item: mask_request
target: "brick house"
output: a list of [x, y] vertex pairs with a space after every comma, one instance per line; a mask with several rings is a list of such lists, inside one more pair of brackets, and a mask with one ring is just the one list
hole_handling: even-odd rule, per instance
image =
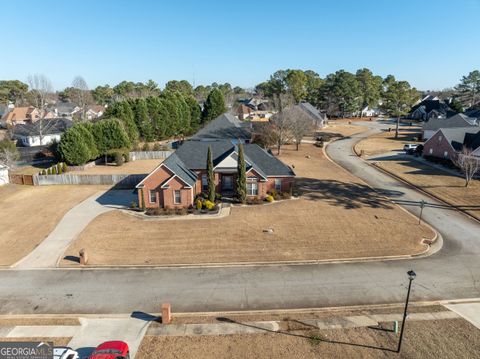
[[[235, 185], [237, 177], [238, 148], [234, 141], [226, 139], [220, 140], [195, 140], [185, 141], [179, 148], [137, 185], [139, 204], [145, 204], [145, 208], [184, 208], [194, 204], [195, 195], [207, 190], [208, 185], [206, 168], [208, 147], [211, 147], [213, 163], [216, 191], [224, 196], [231, 197], [235, 195]], [[247, 185], [247, 196], [264, 198], [270, 190], [291, 191], [295, 175], [291, 168], [265, 150], [255, 144], [243, 144], [246, 165]]]
[[424, 143], [423, 156], [430, 156], [440, 158], [449, 159], [451, 160], [455, 158], [457, 152], [461, 151], [465, 143], [466, 137], [468, 140], [470, 134], [476, 134], [480, 132], [479, 128], [475, 126], [470, 127], [448, 128], [442, 128], [438, 130]]

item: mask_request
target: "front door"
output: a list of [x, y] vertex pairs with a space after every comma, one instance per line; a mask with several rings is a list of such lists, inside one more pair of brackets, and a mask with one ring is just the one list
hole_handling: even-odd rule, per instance
[[231, 175], [222, 175], [222, 192], [232, 192], [233, 190], [233, 176]]

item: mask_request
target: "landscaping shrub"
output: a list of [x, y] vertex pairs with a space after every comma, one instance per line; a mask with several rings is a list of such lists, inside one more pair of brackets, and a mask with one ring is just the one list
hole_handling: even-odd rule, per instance
[[56, 165], [57, 172], [58, 174], [62, 174], [63, 172], [63, 167], [60, 163]]
[[159, 143], [155, 143], [153, 146], [152, 150], [155, 151], [161, 151], [161, 145]]
[[52, 173], [52, 172], [51, 168], [48, 168], [47, 171], [47, 175], [51, 175]]
[[271, 203], [272, 202], [274, 201], [274, 197], [271, 195], [267, 195], [265, 198], [266, 201]]
[[66, 163], [64, 161], [62, 164], [62, 172], [65, 173], [68, 171], [68, 168]]
[[116, 165], [118, 166], [122, 166], [124, 163], [124, 157], [122, 153], [118, 151], [114, 153], [114, 156]]
[[142, 148], [142, 151], [147, 152], [145, 151], [150, 151], [150, 146], [147, 142], [145, 143], [144, 144]]
[[282, 198], [285, 199], [290, 199], [291, 197], [291, 193], [289, 192], [282, 192], [281, 195]]
[[176, 212], [177, 211], [173, 208], [166, 207], [164, 211], [165, 215], [174, 215]]
[[220, 193], [216, 193], [215, 197], [215, 201], [218, 202], [222, 200], [222, 195]]
[[314, 145], [315, 146], [321, 148], [323, 148], [324, 144], [323, 141], [316, 141]]
[[203, 206], [203, 203], [201, 199], [199, 198], [195, 201], [195, 205], [197, 210], [201, 210]]
[[57, 167], [55, 166], [50, 167], [52, 168], [52, 173], [53, 175], [57, 175], [58, 174], [57, 171]]
[[179, 209], [175, 209], [177, 210], [175, 211], [177, 215], [187, 215], [188, 213], [187, 209], [185, 208], [177, 208]]
[[206, 200], [204, 204], [206, 209], [209, 209], [207, 210], [212, 211], [214, 209], [215, 205], [214, 203], [208, 200]]
[[247, 197], [247, 204], [252, 205], [257, 205], [262, 203], [262, 199], [256, 196], [252, 197]]
[[137, 209], [138, 207], [138, 205], [136, 201], [132, 201], [130, 204], [130, 208], [133, 209]]

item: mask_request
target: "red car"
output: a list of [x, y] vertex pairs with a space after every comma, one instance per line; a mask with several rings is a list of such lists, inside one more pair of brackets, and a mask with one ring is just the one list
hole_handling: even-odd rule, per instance
[[129, 350], [128, 344], [122, 341], [108, 341], [100, 344], [90, 356], [89, 359], [130, 359]]

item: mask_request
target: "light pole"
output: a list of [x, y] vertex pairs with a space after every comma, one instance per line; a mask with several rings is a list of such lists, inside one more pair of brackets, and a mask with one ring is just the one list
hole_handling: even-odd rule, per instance
[[406, 301], [404, 311], [401, 329], [400, 336], [397, 349], [397, 353], [400, 353], [403, 336], [407, 314], [408, 305], [409, 303], [409, 299], [411, 288], [412, 282], [415, 278], [416, 277], [416, 273], [412, 270], [411, 270], [407, 272], [407, 274], [409, 278], [409, 283]]

